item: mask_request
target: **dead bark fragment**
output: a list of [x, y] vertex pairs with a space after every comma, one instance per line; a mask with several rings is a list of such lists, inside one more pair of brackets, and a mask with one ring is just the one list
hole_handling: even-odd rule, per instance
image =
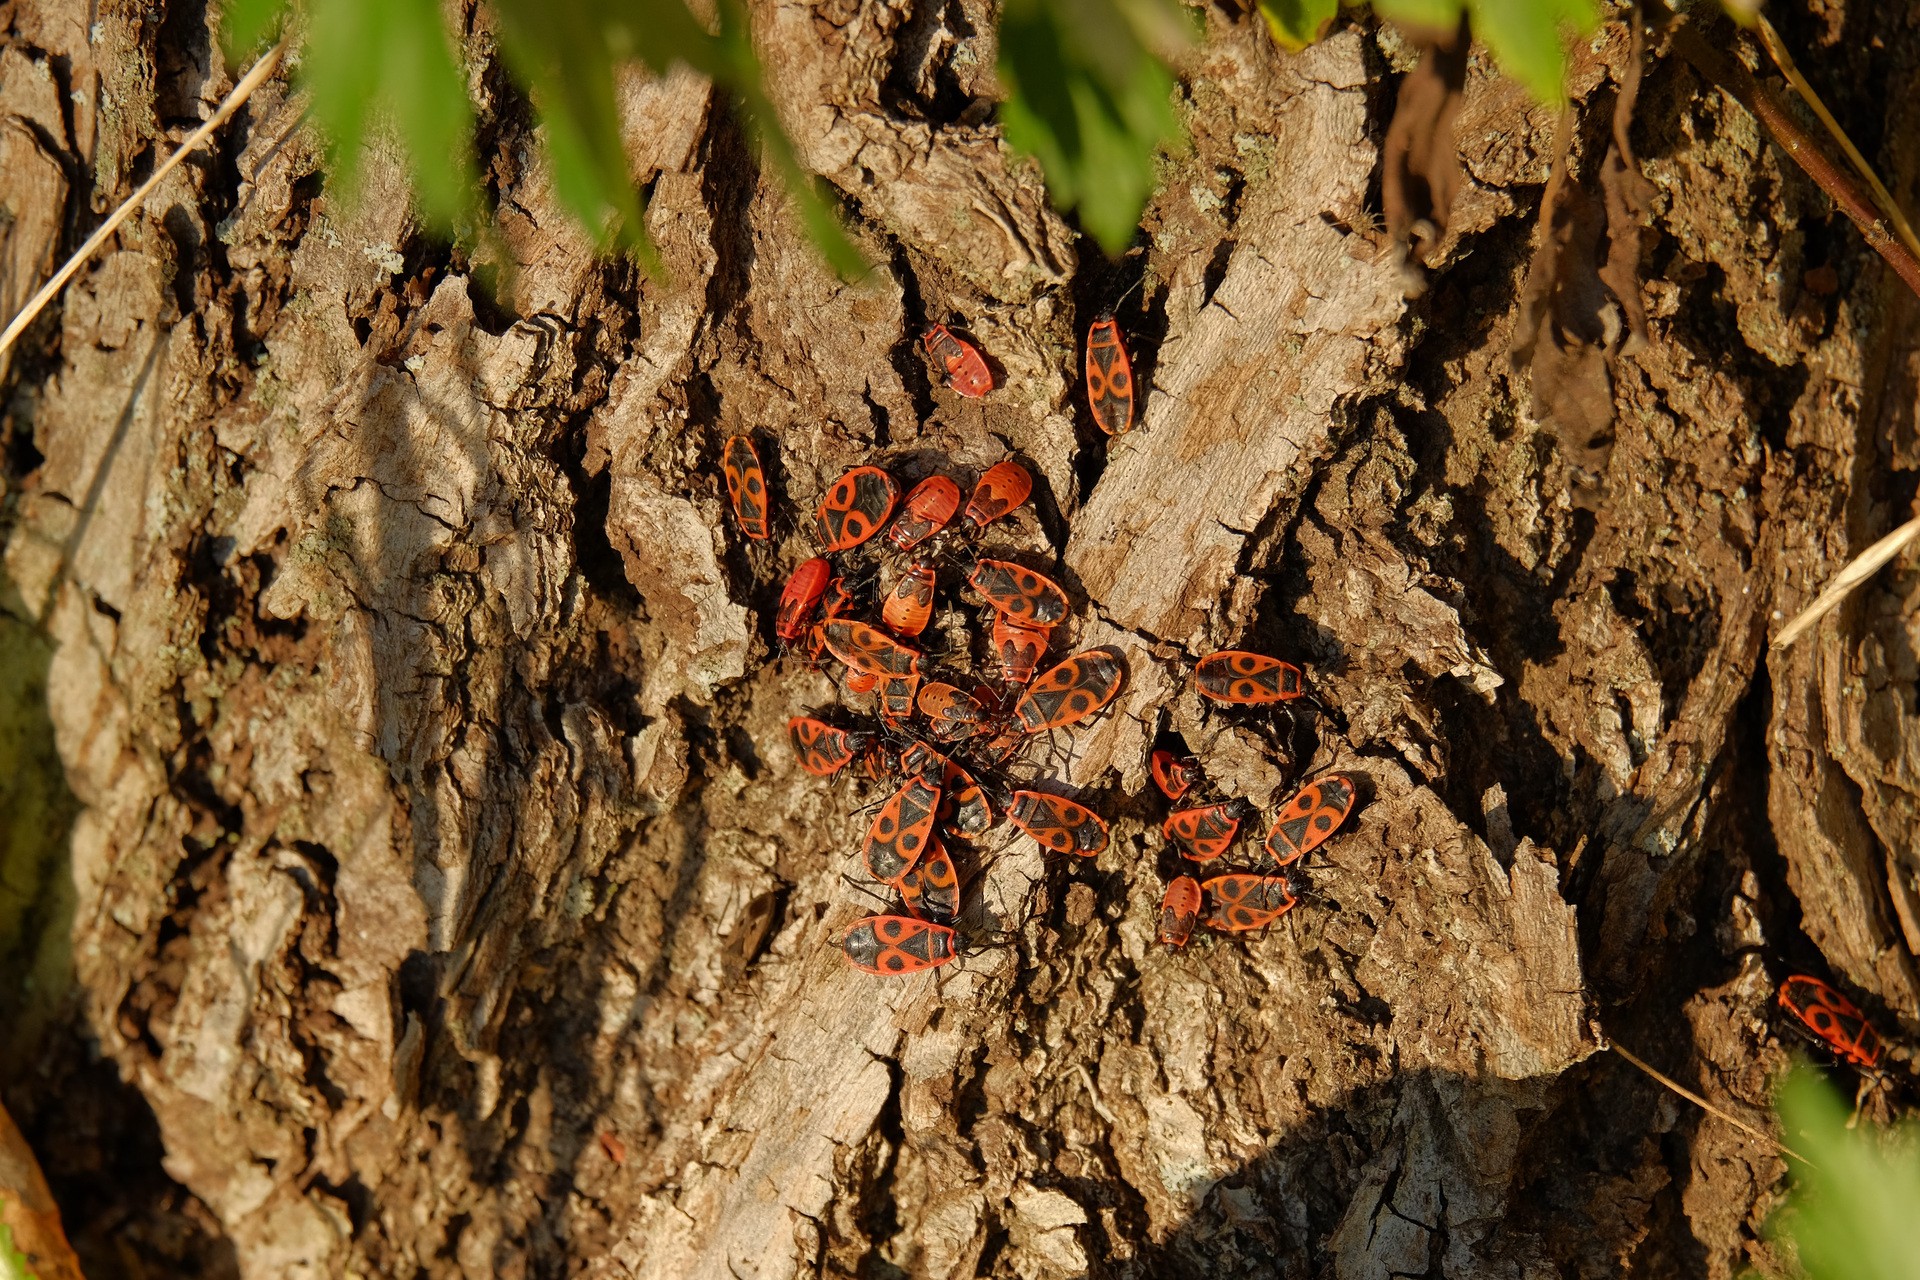
[[1620, 357], [1640, 350], [1647, 342], [1647, 322], [1640, 294], [1641, 228], [1652, 188], [1637, 170], [1629, 137], [1639, 87], [1642, 40], [1637, 6], [1630, 20], [1632, 35], [1627, 69], [1614, 109], [1611, 142], [1599, 172], [1604, 197], [1596, 202], [1568, 171], [1572, 114], [1563, 112], [1556, 144], [1557, 158], [1543, 201], [1540, 238], [1521, 293], [1512, 349], [1513, 368], [1531, 370], [1532, 416], [1556, 429], [1573, 476], [1575, 502], [1589, 507], [1600, 500], [1614, 440], [1614, 371]]
[[26, 1274], [40, 1280], [84, 1280], [78, 1262], [62, 1228], [59, 1210], [31, 1149], [5, 1108], [0, 1106], [0, 1225], [8, 1230], [8, 1253], [5, 1260], [12, 1267], [15, 1252], [25, 1261]]
[[1631, 40], [1625, 70], [1614, 107], [1610, 143], [1600, 171], [1608, 242], [1606, 260], [1597, 274], [1623, 312], [1626, 333], [1619, 346], [1618, 355], [1633, 355], [1649, 342], [1647, 320], [1641, 296], [1640, 263], [1653, 186], [1641, 173], [1631, 140], [1644, 59], [1644, 33], [1641, 7], [1636, 0], [1628, 17]]
[[1465, 85], [1469, 39], [1465, 20], [1451, 35], [1431, 35], [1422, 39], [1420, 62], [1400, 85], [1394, 113], [1382, 145], [1382, 195], [1387, 229], [1397, 243], [1407, 247], [1414, 262], [1428, 267], [1447, 230], [1455, 197], [1464, 178], [1454, 132]]

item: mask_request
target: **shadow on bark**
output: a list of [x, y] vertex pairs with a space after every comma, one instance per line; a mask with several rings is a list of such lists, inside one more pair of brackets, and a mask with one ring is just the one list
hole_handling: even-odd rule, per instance
[[[1205, 1199], [1167, 1238], [1129, 1259], [1105, 1257], [1111, 1244], [1097, 1225], [1086, 1225], [1090, 1275], [1154, 1277], [1158, 1280], [1327, 1276], [1348, 1280], [1474, 1275], [1514, 1268], [1522, 1275], [1710, 1275], [1708, 1248], [1696, 1238], [1681, 1205], [1691, 1178], [1689, 1148], [1700, 1122], [1696, 1112], [1675, 1114], [1668, 1095], [1615, 1057], [1602, 1054], [1557, 1077], [1513, 1082], [1422, 1067], [1318, 1109], [1289, 1136], [1211, 1185], [1195, 1188]], [[1061, 1185], [1097, 1219], [1112, 1184]], [[1047, 1245], [1028, 1234], [1019, 1243], [1044, 1255]], [[995, 1248], [991, 1243], [980, 1267], [987, 1274]]]
[[10, 582], [0, 576], [0, 726], [0, 1025], [6, 1026], [9, 1051], [0, 1057], [0, 1089], [48, 1177], [73, 1245], [90, 1280], [191, 1275], [217, 1280], [237, 1275], [235, 1254], [210, 1213], [163, 1171], [160, 1132], [147, 1100], [103, 1057], [87, 1028], [74, 982], [70, 936], [75, 906], [68, 838], [79, 805], [66, 786], [48, 713], [46, 682], [52, 651], [40, 633], [18, 616]]

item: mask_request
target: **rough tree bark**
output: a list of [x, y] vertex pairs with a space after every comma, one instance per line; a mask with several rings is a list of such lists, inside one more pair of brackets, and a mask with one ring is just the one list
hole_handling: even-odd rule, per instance
[[[70, 988], [36, 985], [40, 1031], [4, 1064], [8, 1101], [41, 1149], [92, 1274], [858, 1276], [1730, 1274], [1770, 1257], [1757, 1229], [1781, 1185], [1778, 1159], [1597, 1052], [1611, 1034], [1733, 1109], [1757, 1114], [1786, 1051], [1767, 1023], [1772, 971], [1828, 966], [1897, 1034], [1920, 1031], [1920, 738], [1913, 726], [1920, 574], [1896, 568], [1783, 659], [1765, 638], [1849, 553], [1907, 515], [1919, 463], [1915, 302], [1737, 108], [1675, 61], [1654, 64], [1632, 132], [1654, 195], [1643, 265], [1653, 342], [1613, 365], [1614, 441], [1561, 442], [1508, 362], [1555, 125], [1475, 56], [1457, 122], [1466, 178], [1419, 295], [1378, 227], [1382, 136], [1413, 50], [1363, 22], [1294, 57], [1216, 6], [1182, 88], [1193, 145], [1168, 158], [1146, 221], [1144, 319], [1127, 318], [1151, 388], [1137, 431], [1108, 444], [1076, 403], [1077, 334], [1133, 278], [1080, 241], [990, 124], [991, 6], [758, 2], [754, 23], [785, 122], [878, 270], [852, 287], [826, 272], [722, 101], [691, 75], [629, 84], [622, 110], [664, 277], [599, 260], [557, 210], [528, 121], [477, 20], [468, 47], [501, 234], [518, 268], [497, 293], [413, 225], [394, 158], [375, 149], [356, 209], [327, 194], [299, 101], [274, 84], [76, 280], [6, 370], [7, 562], [19, 635], [44, 639], [49, 726], [73, 794]], [[834, 683], [768, 643], [778, 581], [809, 550], [799, 514], [857, 460], [966, 474], [1013, 451], [1040, 477], [1035, 509], [1002, 539], [1055, 560], [1075, 599], [1074, 641], [1120, 648], [1132, 679], [1057, 771], [1115, 820], [1098, 867], [1063, 869], [1016, 840], [970, 893], [1014, 941], [930, 978], [883, 982], [848, 970], [827, 939], [870, 905], [844, 880], [870, 794], [800, 774], [782, 740], [787, 715], [837, 700]], [[7, 311], [230, 86], [202, 9], [0, 5], [0, 309]], [[1306, 766], [1363, 777], [1367, 804], [1313, 867], [1313, 900], [1261, 939], [1154, 946], [1156, 821], [1144, 752], [1161, 728], [1180, 730], [1222, 784], [1267, 804]], [[1898, 195], [1915, 200], [1920, 16], [1834, 3], [1780, 19]], [[1201, 716], [1180, 664], [1238, 640], [1307, 660], [1332, 715], [1302, 722], [1285, 755], [1241, 720]], [[1572, 178], [1594, 191], [1629, 45], [1618, 20], [1577, 56]], [[723, 511], [718, 444], [761, 431], [784, 521], [772, 547], [743, 545]], [[1000, 364], [1005, 387], [975, 404], [932, 382], [913, 342], [922, 323], [960, 316]]]

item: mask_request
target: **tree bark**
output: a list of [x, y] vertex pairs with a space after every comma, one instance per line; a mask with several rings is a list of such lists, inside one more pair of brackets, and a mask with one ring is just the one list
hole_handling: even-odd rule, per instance
[[[1530, 375], [1510, 363], [1556, 122], [1475, 57], [1456, 124], [1466, 179], [1418, 276], [1377, 229], [1382, 136], [1414, 49], [1360, 17], [1297, 56], [1215, 7], [1182, 81], [1190, 144], [1167, 156], [1136, 259], [1111, 265], [1062, 218], [989, 123], [994, 12], [987, 6], [757, 4], [752, 15], [770, 86], [805, 164], [835, 189], [874, 273], [852, 286], [832, 277], [722, 98], [688, 73], [625, 85], [623, 119], [662, 275], [598, 258], [555, 203], [529, 113], [493, 60], [483, 14], [468, 47], [507, 274], [489, 279], [415, 226], [396, 155], [373, 145], [356, 205], [327, 190], [298, 96], [273, 83], [78, 276], [6, 369], [7, 560], [19, 629], [43, 645], [46, 728], [72, 792], [71, 875], [70, 974], [35, 986], [32, 1049], [0, 1070], [93, 1277], [183, 1268], [245, 1275], [975, 1276], [1731, 1274], [1774, 1262], [1757, 1229], [1784, 1185], [1773, 1151], [1682, 1105], [1601, 1049], [1613, 1036], [1730, 1109], [1759, 1116], [1789, 1051], [1768, 1020], [1774, 981], [1809, 967], [1847, 983], [1894, 1040], [1920, 1031], [1915, 605], [1920, 576], [1897, 564], [1799, 647], [1770, 658], [1766, 638], [1856, 550], [1911, 513], [1920, 355], [1915, 301], [1737, 106], [1673, 60], [1650, 65], [1632, 135], [1653, 192], [1641, 266], [1652, 342], [1609, 358], [1615, 438], [1574, 448], [1532, 415]], [[785, 718], [854, 698], [772, 640], [771, 613], [821, 493], [856, 462], [970, 477], [1010, 452], [1037, 476], [1034, 506], [988, 540], [1054, 565], [1075, 603], [1068, 642], [1118, 648], [1130, 675], [1117, 705], [1038, 766], [1113, 821], [1098, 864], [1068, 867], [996, 835], [967, 914], [1007, 943], [906, 981], [851, 971], [831, 938], [872, 906], [854, 852], [882, 785], [821, 783], [793, 763]], [[0, 9], [0, 303], [8, 312], [232, 83], [200, 10], [148, 17], [53, 0]], [[1218, 786], [1273, 810], [1303, 775], [1338, 767], [1362, 781], [1363, 808], [1310, 862], [1311, 898], [1265, 935], [1157, 945], [1159, 806], [1144, 761], [1165, 731], [1180, 732]], [[1898, 196], [1915, 201], [1920, 27], [1855, 5], [1787, 33]], [[1202, 708], [1189, 677], [1200, 654], [1238, 644], [1302, 661], [1326, 713], [1273, 724]], [[1106, 441], [1080, 402], [1079, 336], [1143, 269], [1142, 302], [1121, 309], [1146, 391], [1135, 431]], [[1576, 56], [1569, 182], [1596, 193], [1630, 41], [1618, 21]], [[777, 502], [770, 545], [741, 539], [717, 472], [726, 436], [756, 431]], [[954, 397], [919, 354], [922, 327], [960, 320], [996, 362], [1002, 385], [981, 402]], [[152, 1142], [62, 1123], [69, 1067]], [[962, 668], [976, 639], [959, 611], [933, 647]], [[83, 1045], [125, 1083], [83, 1075]]]

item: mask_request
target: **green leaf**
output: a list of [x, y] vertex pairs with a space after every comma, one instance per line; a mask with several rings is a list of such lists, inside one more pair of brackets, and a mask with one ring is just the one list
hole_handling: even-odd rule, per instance
[[223, 44], [229, 63], [236, 67], [249, 60], [248, 56], [282, 25], [288, 9], [289, 0], [230, 0], [222, 14]]
[[[617, 47], [632, 56], [633, 35], [622, 20], [624, 6], [599, 3], [595, 0], [495, 0], [503, 51], [511, 68], [528, 88], [544, 128], [557, 196], [602, 244], [618, 243], [652, 263], [651, 249], [646, 244], [641, 207], [620, 133], [614, 77]], [[685, 10], [678, 0], [657, 7]]]
[[0, 1221], [0, 1280], [37, 1280], [36, 1273], [31, 1270], [29, 1259], [16, 1248], [11, 1227]]
[[428, 224], [447, 232], [472, 219], [478, 187], [472, 160], [473, 113], [437, 0], [317, 0], [309, 7], [309, 33], [301, 73], [312, 97], [314, 115], [330, 137], [334, 175], [349, 193], [355, 189], [362, 145], [376, 110], [389, 117], [408, 157], [421, 210]]
[[1914, 1249], [1914, 1222], [1920, 1219], [1920, 1122], [1908, 1121], [1898, 1133], [1884, 1136], [1865, 1123], [1850, 1131], [1846, 1126], [1852, 1110], [1817, 1070], [1802, 1065], [1789, 1075], [1777, 1097], [1786, 1141], [1806, 1156], [1807, 1163], [1793, 1162], [1794, 1186], [1786, 1209], [1769, 1223], [1769, 1230], [1789, 1236], [1796, 1244], [1801, 1265], [1812, 1280], [1920, 1280], [1920, 1250]]
[[1375, 0], [1374, 7], [1380, 16], [1400, 24], [1438, 31], [1450, 31], [1458, 26], [1464, 7], [1464, 0]]
[[1120, 254], [1131, 240], [1153, 183], [1153, 151], [1180, 132], [1173, 103], [1174, 77], [1150, 45], [1170, 32], [1184, 33], [1178, 14], [1161, 1], [1118, 3], [1113, 0], [1007, 0], [1001, 22], [999, 75], [1010, 91], [1000, 113], [1010, 145], [1040, 161], [1054, 204], [1063, 209], [1078, 209], [1083, 224], [1109, 254]]
[[1599, 14], [1593, 0], [1470, 0], [1473, 32], [1485, 42], [1504, 72], [1520, 82], [1539, 102], [1558, 103], [1565, 101], [1566, 48], [1562, 25], [1587, 34], [1598, 26]]
[[777, 113], [765, 90], [758, 61], [753, 50], [747, 12], [736, 0], [723, 0], [720, 6], [721, 19], [719, 80], [732, 86], [740, 101], [749, 135], [763, 147], [795, 201], [799, 213], [811, 239], [842, 280], [855, 281], [873, 269], [847, 235], [821, 185], [803, 169], [789, 139], [780, 126]]
[[1260, 0], [1259, 8], [1275, 41], [1286, 49], [1297, 51], [1314, 42], [1338, 12], [1339, 0]]
[[1563, 26], [1584, 34], [1592, 32], [1601, 20], [1596, 0], [1373, 0], [1379, 15], [1402, 25], [1449, 32], [1458, 25], [1464, 7], [1471, 12], [1473, 34], [1487, 44], [1503, 72], [1520, 82], [1539, 102], [1556, 103], [1565, 101], [1566, 39]]

